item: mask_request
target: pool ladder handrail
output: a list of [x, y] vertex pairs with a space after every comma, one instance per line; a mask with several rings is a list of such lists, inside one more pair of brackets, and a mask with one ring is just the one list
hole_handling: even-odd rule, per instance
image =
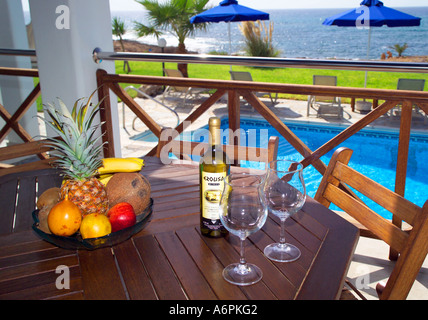
[[[173, 113], [174, 113], [177, 119], [177, 123], [175, 127], [177, 127], [180, 123], [179, 115], [176, 111], [154, 98], [142, 91], [138, 89], [131, 85], [132, 86], [128, 86], [124, 89], [127, 93], [129, 89], [130, 90], [133, 90], [147, 98], [152, 100], [162, 106], [166, 108]], [[130, 134], [127, 130], [125, 124], [125, 104], [122, 100], [122, 125], [127, 134], [130, 135]], [[140, 118], [136, 116], [135, 116], [132, 122], [132, 129], [136, 131], [135, 126], [135, 121]], [[165, 127], [160, 124], [159, 125], [163, 128]]]

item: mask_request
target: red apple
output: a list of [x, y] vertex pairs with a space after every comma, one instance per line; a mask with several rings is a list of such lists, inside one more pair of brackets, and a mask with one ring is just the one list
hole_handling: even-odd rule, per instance
[[111, 224], [112, 232], [115, 232], [128, 227], [133, 226], [136, 222], [136, 215], [132, 206], [132, 205], [126, 202], [122, 202], [115, 205], [108, 211], [107, 216]]

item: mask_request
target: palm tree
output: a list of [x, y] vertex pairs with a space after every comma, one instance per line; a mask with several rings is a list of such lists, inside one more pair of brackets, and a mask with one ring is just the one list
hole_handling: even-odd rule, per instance
[[[112, 34], [118, 37], [119, 37], [119, 41], [121, 45], [123, 53], [125, 49], [122, 36], [127, 32], [124, 22], [119, 19], [121, 18], [115, 17], [112, 20]], [[131, 72], [131, 69], [128, 61], [124, 61], [123, 70], [127, 72], [127, 73]]]
[[[190, 18], [195, 15], [207, 10], [205, 7], [209, 0], [173, 0], [163, 1], [160, 3], [156, 0], [135, 0], [139, 3], [147, 10], [148, 18], [151, 25], [147, 26], [139, 22], [135, 22], [135, 29], [139, 37], [150, 35], [155, 35], [158, 39], [163, 32], [167, 31], [177, 38], [179, 43], [177, 53], [185, 54], [187, 51], [185, 45], [185, 38], [194, 34], [196, 30], [206, 30], [207, 23], [195, 24], [190, 23]], [[178, 68], [186, 78], [188, 75], [187, 68], [187, 64], [179, 64]]]
[[397, 53], [399, 57], [401, 57], [403, 53], [408, 47], [407, 43], [404, 43], [404, 45], [396, 44], [395, 45], [390, 47], [390, 48], [395, 50]]

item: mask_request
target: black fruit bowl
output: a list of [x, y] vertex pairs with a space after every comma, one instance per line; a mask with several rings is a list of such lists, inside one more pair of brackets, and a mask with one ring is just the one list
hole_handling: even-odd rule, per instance
[[67, 237], [65, 236], [59, 236], [42, 231], [39, 227], [39, 220], [38, 216], [39, 210], [35, 210], [32, 214], [34, 222], [32, 228], [41, 238], [57, 246], [66, 249], [83, 249], [92, 250], [116, 245], [126, 240], [143, 229], [148, 224], [151, 219], [152, 213], [153, 199], [150, 199], [150, 202], [148, 206], [141, 214], [137, 215], [136, 225], [114, 232], [102, 237], [82, 239], [80, 233], [78, 232], [72, 236]]

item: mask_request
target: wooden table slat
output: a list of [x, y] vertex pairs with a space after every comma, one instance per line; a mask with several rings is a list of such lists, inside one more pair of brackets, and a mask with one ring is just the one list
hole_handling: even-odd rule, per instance
[[148, 300], [156, 300], [156, 295], [154, 291], [150, 280], [147, 274], [144, 266], [137, 251], [135, 250], [133, 241], [126, 241], [114, 247], [114, 254], [117, 260], [121, 272], [122, 278], [126, 285], [127, 291], [130, 299], [137, 300], [143, 299]]
[[[263, 253], [265, 246], [261, 246], [253, 242], [262, 239], [251, 238], [245, 241], [245, 256], [248, 263], [253, 263], [262, 269], [263, 275], [262, 281], [268, 286], [277, 299], [292, 299], [297, 291], [297, 287], [285, 276], [284, 278], [284, 272], [277, 265], [285, 265], [282, 263], [278, 263], [266, 259]], [[235, 250], [238, 254], [240, 250], [240, 241], [238, 237], [229, 235], [230, 239], [228, 240]], [[285, 263], [295, 269], [304, 270], [294, 263]], [[263, 232], [258, 232], [255, 234], [263, 234]], [[303, 277], [304, 272], [303, 271], [301, 277]]]
[[[302, 266], [295, 262], [291, 263], [280, 263], [271, 261], [271, 263], [276, 266], [290, 283], [293, 285], [295, 293], [306, 275], [306, 270]], [[262, 230], [250, 236], [251, 242], [262, 252], [266, 246], [274, 242], [274, 240], [270, 237]]]
[[24, 277], [29, 274], [36, 274], [40, 273], [45, 272], [55, 271], [59, 265], [65, 265], [69, 267], [79, 266], [78, 259], [76, 255], [70, 255], [68, 256], [60, 257], [47, 260], [33, 262], [25, 264], [17, 265], [12, 266], [7, 268], [3, 268], [0, 270], [1, 278], [0, 283], [7, 280], [15, 279]]
[[187, 299], [183, 291], [180, 283], [176, 277], [167, 259], [163, 253], [156, 240], [152, 235], [136, 238], [135, 237], [134, 242], [143, 261], [156, 293], [157, 297], [161, 300], [166, 300], [170, 299], [179, 300], [185, 300]]
[[152, 192], [152, 197], [156, 197], [156, 204], [172, 202], [179, 200], [191, 199], [195, 199], [195, 198], [199, 200], [199, 187], [200, 186], [196, 185], [195, 186], [185, 187], [181, 187], [183, 188], [176, 189], [176, 193], [174, 193], [168, 190], [163, 190], [160, 192]]
[[194, 197], [188, 199], [174, 200], [176, 201], [166, 202], [162, 202], [158, 203], [158, 201], [154, 201], [154, 205], [156, 212], [157, 210], [161, 211], [173, 209], [177, 210], [175, 209], [178, 207], [192, 207], [196, 205], [199, 205], [200, 201], [199, 196], [198, 198], [195, 194]]
[[[301, 257], [297, 261], [296, 259], [296, 264], [300, 265], [305, 269], [311, 265], [313, 258], [314, 252], [310, 250], [301, 243], [287, 231], [289, 231], [286, 227], [285, 234], [285, 238], [286, 242], [294, 245], [299, 248], [302, 253]], [[262, 229], [266, 233], [271, 237], [271, 242], [266, 244], [268, 245], [271, 243], [279, 242], [280, 234], [280, 226], [275, 222], [269, 218], [266, 222]]]
[[109, 300], [122, 300], [127, 299], [120, 277], [120, 275], [116, 267], [116, 263], [111, 251], [111, 248], [104, 248], [90, 251], [86, 250], [79, 250], [79, 259], [80, 263], [85, 295], [85, 299], [92, 300], [96, 299]]
[[199, 269], [204, 275], [204, 276], [219, 299], [224, 300], [237, 299], [235, 300], [246, 299], [245, 296], [238, 286], [233, 285], [223, 279], [221, 273], [224, 267], [205, 243], [202, 238], [200, 232], [196, 231], [194, 226], [187, 228], [183, 228], [177, 231], [178, 236], [197, 265]]
[[70, 278], [70, 289], [66, 289], [58, 290], [56, 286], [56, 280], [55, 276], [58, 277], [58, 274], [48, 274], [49, 276], [45, 280], [43, 285], [31, 286], [27, 285], [26, 280], [33, 284], [35, 279], [39, 283], [41, 276], [28, 277], [21, 283], [21, 287], [26, 288], [21, 290], [4, 293], [0, 294], [0, 300], [30, 300], [53, 299], [83, 299], [83, 287], [81, 278], [75, 278], [73, 273], [77, 273], [78, 267], [74, 267], [70, 269], [71, 280]]
[[[233, 263], [239, 262], [240, 256], [238, 252], [234, 250], [232, 245], [227, 241], [223, 238], [218, 239], [210, 238], [204, 238], [203, 240], [214, 253], [222, 264], [226, 266]], [[270, 290], [263, 281], [259, 281], [259, 282], [250, 286], [245, 286], [241, 288], [241, 289], [249, 299], [266, 300], [275, 300], [276, 298]]]
[[57, 248], [53, 248], [50, 250], [35, 251], [31, 252], [12, 256], [5, 257], [0, 259], [0, 269], [3, 268], [39, 261], [50, 259], [62, 256], [70, 255], [70, 251], [65, 249]]
[[8, 180], [0, 184], [0, 201], [1, 205], [0, 224], [0, 235], [9, 234], [13, 231], [13, 223], [15, 211], [15, 204], [16, 194], [18, 183], [16, 180], [12, 179], [13, 180]]
[[[58, 251], [58, 247], [55, 246], [47, 242], [40, 239], [40, 238], [36, 239], [32, 239], [29, 241], [19, 242], [12, 244], [5, 245], [0, 247], [0, 259], [13, 256], [20, 255], [37, 251], [48, 250], [54, 250]], [[68, 254], [73, 251], [59, 249], [66, 254]], [[33, 233], [33, 231], [29, 231], [25, 233]], [[24, 232], [16, 234], [23, 235]], [[4, 239], [7, 240], [6, 236], [5, 238], [1, 239], [0, 241]]]
[[189, 212], [191, 213], [178, 217], [167, 218], [161, 219], [157, 219], [158, 215], [154, 215], [152, 220], [137, 236], [148, 234], [155, 234], [161, 232], [172, 231], [186, 227], [192, 226], [199, 225], [200, 221], [199, 213], [194, 213], [194, 207], [189, 207]]
[[199, 300], [216, 299], [216, 296], [197, 267], [181, 242], [174, 233], [170, 232], [166, 233], [160, 233], [155, 236], [161, 246], [177, 276], [178, 279], [181, 283], [187, 296], [192, 300], [199, 299]]
[[[359, 234], [359, 230], [345, 220], [337, 216], [330, 210], [320, 205], [314, 199], [308, 198], [305, 204], [305, 210], [311, 212], [314, 217], [322, 221], [330, 228], [328, 232], [322, 246], [312, 267], [313, 271], [307, 277], [299, 293], [298, 299], [337, 299], [340, 295], [343, 283], [338, 282], [332, 283], [330, 279], [335, 276], [344, 279], [346, 275], [357, 241]], [[313, 292], [313, 287], [324, 287], [323, 292], [319, 291]], [[344, 246], [343, 243], [351, 243], [353, 246]]]
[[36, 177], [25, 177], [20, 179], [19, 186], [19, 196], [17, 200], [16, 211], [16, 219], [14, 228], [14, 232], [22, 231], [26, 230], [28, 225], [32, 225], [33, 223], [32, 213], [36, 208], [36, 200], [35, 202], [36, 194]]

